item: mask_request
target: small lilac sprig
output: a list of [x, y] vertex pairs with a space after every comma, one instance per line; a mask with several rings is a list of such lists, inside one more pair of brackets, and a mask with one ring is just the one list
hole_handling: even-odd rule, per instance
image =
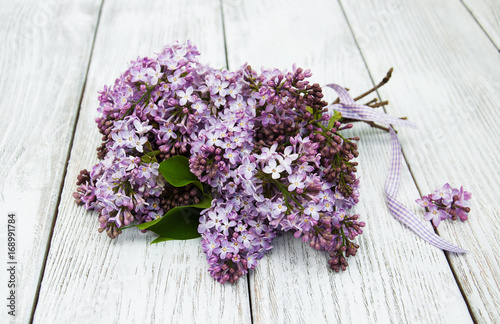
[[470, 211], [470, 205], [471, 193], [466, 191], [461, 186], [460, 189], [453, 188], [447, 183], [440, 188], [436, 189], [433, 193], [416, 200], [416, 201], [421, 207], [428, 208], [429, 211], [424, 215], [425, 220], [430, 221], [431, 219], [435, 227], [438, 227], [441, 221], [446, 219], [466, 221], [468, 218], [468, 214]]

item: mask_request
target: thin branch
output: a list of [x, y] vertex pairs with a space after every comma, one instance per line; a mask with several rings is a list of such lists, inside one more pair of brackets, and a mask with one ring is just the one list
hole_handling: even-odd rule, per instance
[[376, 103], [378, 100], [378, 98], [375, 98], [370, 101], [364, 104], [366, 106], [370, 106], [372, 104]]
[[[383, 130], [387, 132], [391, 131], [389, 129], [389, 128], [379, 125], [371, 121], [367, 121], [350, 119], [342, 119], [343, 124], [344, 123], [363, 122], [367, 124], [371, 127]], [[402, 119], [406, 119], [406, 117], [404, 118], [400, 118]], [[397, 132], [395, 129], [394, 131], [397, 133]]]
[[371, 105], [367, 105], [370, 106], [371, 108], [375, 108], [389, 104], [389, 101], [383, 101], [381, 102], [375, 103]]
[[354, 97], [354, 101], [356, 101], [366, 96], [375, 91], [381, 87], [389, 81], [391, 77], [393, 70], [392, 66], [387, 73], [387, 74], [380, 83], [371, 89], [366, 92], [355, 98]]
[[[365, 122], [369, 125], [374, 128], [377, 128], [383, 130], [387, 132], [390, 132], [389, 128], [375, 124], [376, 123], [369, 121], [371, 122]], [[396, 133], [398, 132], [394, 130]]]

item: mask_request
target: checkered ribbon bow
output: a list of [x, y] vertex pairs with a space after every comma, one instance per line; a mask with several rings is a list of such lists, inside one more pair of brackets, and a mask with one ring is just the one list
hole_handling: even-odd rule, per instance
[[373, 108], [356, 103], [346, 90], [341, 86], [334, 84], [329, 84], [328, 86], [334, 89], [337, 93], [340, 99], [340, 103], [327, 106], [331, 115], [334, 110], [340, 112], [343, 118], [375, 122], [388, 125], [390, 131], [391, 141], [391, 164], [389, 174], [385, 184], [386, 201], [392, 215], [398, 220], [410, 228], [415, 233], [422, 238], [433, 245], [441, 249], [457, 253], [465, 253], [467, 251], [448, 242], [436, 234], [421, 221], [417, 217], [413, 212], [396, 199], [399, 184], [403, 158], [399, 141], [397, 136], [391, 125], [396, 125], [407, 126], [415, 128], [415, 124], [409, 121], [396, 118], [375, 110]]

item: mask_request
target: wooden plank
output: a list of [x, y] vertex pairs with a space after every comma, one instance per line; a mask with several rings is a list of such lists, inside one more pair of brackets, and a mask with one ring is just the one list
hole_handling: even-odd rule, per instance
[[97, 234], [98, 224], [96, 214], [86, 213], [84, 209], [75, 205], [72, 194], [76, 187], [75, 180], [79, 170], [90, 167], [97, 162], [95, 150], [101, 140], [93, 119], [97, 116], [97, 92], [106, 84], [111, 84], [126, 67], [128, 62], [139, 55], [144, 56], [160, 51], [164, 44], [189, 39], [197, 44], [202, 54], [200, 60], [213, 66], [225, 66], [225, 60], [220, 5], [219, 1], [154, 1], [145, 6], [142, 2], [126, 2], [115, 0], [107, 0], [104, 5], [79, 120], [53, 238], [34, 319], [34, 323], [151, 323], [234, 322], [251, 323], [247, 281], [243, 279], [235, 286], [221, 285], [213, 280], [207, 271], [208, 267], [198, 239], [181, 242], [167, 242], [155, 245], [149, 245], [153, 237], [134, 230], [125, 231], [117, 240], [111, 240], [104, 234]]
[[[374, 323], [400, 322], [419, 323], [471, 323], [471, 318], [444, 254], [417, 237], [390, 215], [385, 203], [383, 188], [389, 163], [389, 135], [381, 131], [372, 129], [366, 125], [357, 125], [352, 133], [362, 136], [359, 145], [359, 173], [361, 180], [361, 201], [355, 209], [368, 224], [358, 243], [362, 246], [357, 256], [352, 259], [346, 272], [338, 274], [328, 269], [326, 256], [288, 235], [274, 241], [275, 248], [259, 264], [250, 276], [253, 317], [255, 323], [287, 322], [294, 323]], [[313, 69], [313, 80], [323, 85], [334, 82], [350, 87], [353, 93], [360, 93], [372, 86], [366, 69], [338, 3], [329, 1], [273, 1], [228, 1], [223, 1], [226, 24], [229, 65], [233, 68], [247, 61], [255, 68], [262, 66], [288, 68], [295, 62], [300, 66]], [[403, 173], [399, 197], [404, 204], [416, 210], [414, 200], [419, 194], [406, 167]], [[331, 90], [325, 90], [329, 100], [336, 99]], [[413, 135], [411, 130], [402, 129], [399, 134]], [[375, 75], [383, 78], [385, 71]], [[362, 7], [357, 1], [354, 6]]]
[[394, 103], [387, 109], [394, 115], [405, 115], [418, 122], [419, 131], [401, 133], [404, 150], [421, 193], [426, 194], [447, 182], [457, 187], [463, 185], [465, 189], [473, 193], [472, 210], [468, 223], [447, 222], [438, 228], [443, 237], [471, 250], [467, 255], [448, 255], [450, 262], [477, 322], [500, 322], [500, 242], [498, 221], [500, 206], [498, 198], [498, 185], [500, 178], [498, 167], [500, 137], [498, 107], [500, 99], [500, 58], [496, 50], [464, 7], [454, 2], [438, 1], [400, 2], [389, 20], [379, 21], [376, 33], [366, 27], [374, 13], [380, 12], [385, 7], [385, 1], [368, 1], [363, 8], [345, 0], [343, 6], [358, 39], [367, 39], [359, 44], [368, 66], [374, 75], [381, 75], [388, 65], [393, 65], [396, 71], [391, 86], [382, 89], [380, 93]]
[[7, 213], [15, 213], [16, 264], [15, 268], [16, 302], [15, 317], [8, 315], [5, 300], [11, 294], [7, 284], [11, 274], [6, 271], [0, 271], [2, 306], [0, 322], [27, 323], [30, 318], [42, 271], [69, 151], [80, 99], [82, 95], [101, 0], [85, 0], [74, 2], [52, 0], [47, 2], [24, 0], [20, 1], [0, 1], [2, 27], [0, 31], [1, 46], [0, 65], [0, 116], [1, 137], [0, 142], [0, 211], [1, 218], [0, 245], [3, 249], [2, 268], [7, 266]]
[[495, 0], [471, 1], [473, 0], [461, 0], [484, 30], [498, 49], [500, 50], [500, 3]]

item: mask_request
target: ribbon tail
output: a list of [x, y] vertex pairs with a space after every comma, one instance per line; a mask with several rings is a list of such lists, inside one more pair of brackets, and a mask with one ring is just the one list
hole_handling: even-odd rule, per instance
[[465, 253], [469, 251], [463, 249], [452, 244], [442, 238], [436, 234], [422, 223], [410, 210], [392, 196], [388, 195], [387, 198], [387, 202], [390, 211], [393, 216], [399, 221], [404, 224], [408, 227], [416, 234], [431, 244], [438, 248], [452, 252], [459, 253]]

